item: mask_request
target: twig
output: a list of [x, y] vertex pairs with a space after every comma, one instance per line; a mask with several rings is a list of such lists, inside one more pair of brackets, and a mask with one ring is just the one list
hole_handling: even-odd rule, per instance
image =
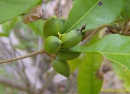
[[3, 60], [0, 61], [0, 64], [10, 62], [22, 59], [36, 55], [41, 54], [45, 53], [44, 52], [43, 48], [42, 50], [41, 50], [34, 52], [31, 53], [23, 56], [13, 58], [9, 59]]
[[51, 61], [55, 60], [56, 58], [55, 54], [51, 55], [53, 54], [49, 54], [45, 52], [48, 57], [49, 57]]
[[101, 26], [100, 26], [93, 31], [92, 32], [90, 35], [87, 35], [83, 38], [81, 43], [79, 44], [81, 45], [85, 43], [86, 43], [86, 41], [90, 40], [94, 35], [96, 33], [102, 29], [110, 25], [111, 24], [106, 24]]
[[[21, 68], [19, 69], [18, 67], [14, 66], [10, 63], [8, 63], [18, 74], [24, 82], [28, 83], [28, 80], [24, 72], [24, 75], [23, 72], [22, 73]], [[16, 58], [17, 54], [16, 56], [17, 53], [20, 57], [20, 55], [14, 47], [11, 39], [11, 36], [9, 36], [9, 43], [12, 49], [12, 52]], [[22, 64], [23, 63], [21, 59], [20, 62], [17, 62]]]
[[26, 74], [22, 72], [18, 67], [14, 66], [12, 66], [13, 70], [14, 68], [15, 70], [19, 75], [25, 83], [29, 83], [27, 76], [25, 75]]
[[25, 85], [21, 83], [19, 83], [13, 80], [3, 77], [0, 76], [0, 83], [11, 87], [19, 89], [24, 91], [28, 91], [28, 87]]
[[0, 84], [6, 85], [7, 86], [12, 87], [16, 89], [22, 90], [30, 93], [31, 92], [35, 92], [35, 94], [39, 93], [37, 92], [39, 91], [31, 91], [27, 86], [22, 83], [17, 82], [8, 78], [2, 77], [0, 75]]
[[110, 25], [111, 24], [106, 24], [101, 26], [100, 26], [93, 31], [89, 36], [84, 38], [85, 40], [87, 38], [88, 39], [94, 36], [92, 35], [98, 32], [98, 31]]

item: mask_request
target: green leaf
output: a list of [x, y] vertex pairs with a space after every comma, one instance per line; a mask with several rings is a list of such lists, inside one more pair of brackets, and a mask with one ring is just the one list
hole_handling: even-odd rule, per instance
[[114, 70], [118, 76], [120, 80], [123, 80], [123, 85], [125, 88], [125, 89], [129, 90], [130, 86], [130, 70], [121, 65], [122, 64], [116, 63], [112, 63], [112, 66]]
[[116, 34], [110, 34], [112, 35], [108, 35], [102, 38], [91, 44], [84, 46], [76, 46], [70, 49], [70, 51], [79, 52], [90, 52], [99, 53], [106, 57], [108, 59], [114, 62], [120, 63], [124, 65], [128, 68], [130, 69], [130, 48], [129, 50], [130, 46], [130, 38], [129, 36], [125, 36]]
[[[119, 1], [115, 0], [74, 0], [74, 3], [72, 8], [70, 12], [67, 20], [63, 27], [62, 31], [60, 32], [63, 33], [68, 32], [73, 29], [75, 30], [79, 29], [86, 24], [87, 24], [86, 29], [86, 30], [90, 30], [95, 28], [101, 25], [110, 23], [116, 20], [116, 19], [119, 15], [122, 10], [124, 2], [124, 0], [117, 0]], [[99, 2], [103, 4], [101, 5], [97, 4], [100, 3]]]
[[4, 33], [0, 33], [0, 36], [8, 37], [8, 34]]
[[81, 64], [80, 65], [78, 77], [78, 91], [79, 93], [77, 94], [99, 94], [103, 81], [102, 76], [101, 77], [97, 77], [97, 75], [96, 75], [102, 61], [102, 56], [97, 54], [93, 54], [89, 53], [88, 55], [87, 53], [83, 60]]
[[39, 0], [38, 4], [36, 5], [41, 5], [43, 1], [41, 0]]
[[38, 21], [28, 24], [28, 25], [36, 34], [41, 36], [42, 38], [43, 36], [43, 24], [44, 24], [43, 20], [38, 20]]
[[19, 15], [25, 12], [29, 9], [35, 5], [40, 1], [38, 0], [0, 0], [0, 23], [2, 23]]
[[81, 63], [81, 59], [78, 58], [73, 60], [68, 61], [68, 63], [70, 67], [70, 71], [71, 73], [75, 71], [76, 69], [77, 68], [78, 68]]
[[19, 17], [17, 17], [13, 19], [6, 22], [2, 24], [2, 33], [0, 33], [0, 36], [4, 36], [8, 37], [11, 31], [12, 30], [16, 27], [19, 22]]
[[130, 0], [124, 0], [125, 2], [124, 7], [122, 12], [123, 18], [130, 18]]
[[[78, 68], [81, 63], [82, 59], [83, 59], [82, 55], [79, 56], [81, 57], [73, 60], [69, 60], [68, 62], [70, 67], [70, 71], [73, 72], [77, 69], [75, 68]], [[88, 43], [84, 45], [87, 45], [94, 42], [99, 39], [99, 34], [97, 34], [88, 42], [86, 42]]]
[[11, 30], [9, 22], [5, 22], [7, 23], [3, 23], [2, 26], [2, 33], [0, 35], [4, 35], [8, 37], [10, 33]]

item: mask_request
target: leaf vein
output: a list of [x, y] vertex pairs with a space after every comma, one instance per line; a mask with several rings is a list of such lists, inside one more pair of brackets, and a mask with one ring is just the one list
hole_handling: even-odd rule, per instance
[[90, 12], [98, 3], [100, 0], [98, 0], [96, 4], [95, 2], [95, 5], [86, 13], [85, 14], [85, 15], [80, 18], [75, 24], [70, 27], [71, 28], [66, 31], [68, 32], [77, 24]]

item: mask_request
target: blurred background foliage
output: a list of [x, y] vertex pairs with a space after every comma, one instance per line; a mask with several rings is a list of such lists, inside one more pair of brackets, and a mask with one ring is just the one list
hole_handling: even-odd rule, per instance
[[[111, 62], [100, 55], [87, 53], [88, 54], [82, 53], [78, 59], [68, 61], [69, 65], [71, 69], [71, 75], [70, 79], [68, 79], [60, 75], [55, 73], [51, 66], [51, 62], [49, 58], [46, 54], [42, 54], [25, 59], [12, 62], [5, 64], [1, 64], [0, 69], [0, 94], [99, 94], [130, 94], [130, 93], [126, 92], [101, 92], [100, 89], [125, 89], [129, 90], [130, 84], [129, 78], [130, 76], [130, 71], [126, 68], [125, 67], [115, 63], [111, 63]], [[0, 25], [0, 60], [11, 58], [18, 56], [20, 56], [39, 50], [43, 47], [44, 39], [43, 34], [43, 30], [44, 20], [41, 19], [35, 22], [25, 25], [22, 21], [22, 15], [17, 17], [16, 17]], [[73, 2], [74, 1], [68, 0], [42, 0], [44, 1], [38, 3], [43, 5], [44, 17], [47, 18], [58, 13], [61, 8], [63, 13], [62, 14], [64, 18], [67, 18], [69, 12], [72, 6]], [[122, 12], [121, 17], [128, 18], [130, 17], [129, 13], [126, 11], [130, 11], [128, 9], [128, 3], [126, 3], [126, 5], [123, 11]], [[97, 34], [91, 41], [87, 40], [86, 41], [85, 43], [91, 43], [99, 38], [98, 36], [102, 34]], [[129, 0], [125, 1], [129, 2]], [[62, 15], [57, 15], [60, 16]]]

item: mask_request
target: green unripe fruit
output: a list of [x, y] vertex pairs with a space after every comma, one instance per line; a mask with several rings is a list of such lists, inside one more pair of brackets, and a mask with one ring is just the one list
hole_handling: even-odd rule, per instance
[[68, 78], [69, 78], [70, 74], [70, 68], [67, 62], [65, 61], [63, 61], [58, 59], [54, 59], [56, 60], [52, 61], [52, 65], [55, 71], [64, 76]]
[[53, 54], [59, 51], [61, 46], [62, 41], [55, 36], [50, 36], [46, 38], [44, 44], [44, 49], [47, 53], [52, 54]]
[[71, 52], [59, 51], [57, 54], [57, 58], [61, 60], [70, 60], [78, 58], [81, 53], [75, 52]]
[[58, 32], [59, 32], [61, 28], [61, 24], [59, 19], [55, 16], [48, 18], [44, 24], [43, 29], [43, 33], [45, 38], [47, 38], [49, 36], [58, 36]]
[[82, 36], [80, 31], [73, 30], [67, 33], [61, 37], [61, 41], [63, 42], [61, 46], [61, 48], [65, 48], [66, 49], [76, 46], [78, 43], [79, 45], [80, 40], [81, 42]]

